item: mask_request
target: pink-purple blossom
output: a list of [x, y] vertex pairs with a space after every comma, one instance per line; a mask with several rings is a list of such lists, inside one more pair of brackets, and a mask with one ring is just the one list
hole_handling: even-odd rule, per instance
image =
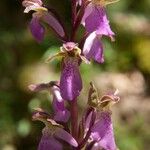
[[[111, 114], [112, 114], [110, 109], [111, 105], [116, 103], [119, 101], [119, 97], [117, 96], [117, 92], [116, 92], [113, 94], [109, 94], [105, 95], [100, 98], [99, 97], [96, 89], [94, 85], [91, 82], [91, 87], [89, 93], [89, 107], [92, 107], [91, 111], [86, 117], [85, 123], [86, 125], [85, 132], [87, 133], [88, 130], [91, 130], [91, 134], [89, 137], [89, 142], [87, 143], [87, 147], [91, 147], [91, 150], [97, 150], [101, 148], [107, 150], [116, 150], [117, 148], [115, 142], [112, 123]], [[96, 117], [95, 122], [91, 128], [92, 114], [95, 113], [96, 113]]]
[[43, 25], [41, 24], [44, 23], [48, 24], [51, 29], [55, 32], [57, 36], [61, 38], [65, 37], [65, 32], [60, 22], [59, 21], [52, 12], [50, 12], [47, 8], [43, 6], [43, 4], [41, 0], [24, 0], [22, 3], [25, 8], [24, 12], [27, 13], [32, 10], [35, 11], [32, 15], [32, 19], [29, 26], [32, 34], [36, 41], [41, 42], [44, 38], [44, 30], [45, 30]]
[[56, 150], [63, 150], [63, 144], [58, 140], [61, 140], [74, 147], [77, 147], [78, 145], [78, 144], [74, 138], [68, 132], [64, 130], [62, 125], [57, 123], [57, 122], [52, 119], [51, 118], [47, 113], [41, 110], [36, 110], [33, 114], [32, 118], [36, 121], [36, 120], [41, 121], [45, 124], [45, 126], [42, 132], [42, 137], [38, 147], [38, 150], [49, 150], [47, 149]]
[[53, 118], [55, 121], [62, 122], [66, 122], [68, 121], [70, 116], [70, 112], [66, 109], [64, 100], [61, 96], [61, 95], [58, 83], [55, 81], [51, 81], [50, 83], [34, 84], [33, 84], [29, 86], [30, 90], [38, 92], [39, 91], [46, 90], [50, 91], [50, 94], [52, 94], [52, 99], [53, 99], [52, 103], [52, 107], [54, 112]]
[[85, 57], [81, 55], [81, 51], [78, 47], [76, 43], [72, 42], [65, 42], [61, 48], [60, 47], [60, 52], [54, 55], [55, 56], [50, 56], [48, 60], [51, 60], [56, 57], [62, 57], [62, 70], [60, 80], [60, 91], [61, 95], [64, 100], [71, 101], [77, 98], [79, 95], [82, 89], [82, 81], [79, 69], [79, 61], [83, 60], [86, 61], [86, 59]]
[[109, 21], [107, 17], [105, 7], [94, 3], [95, 2], [92, 2], [88, 4], [85, 10], [84, 17], [83, 15], [82, 21], [83, 27], [84, 25], [88, 33], [96, 32], [96, 34], [100, 35], [104, 35], [110, 37], [112, 39], [113, 39], [114, 33], [111, 29], [109, 23]]

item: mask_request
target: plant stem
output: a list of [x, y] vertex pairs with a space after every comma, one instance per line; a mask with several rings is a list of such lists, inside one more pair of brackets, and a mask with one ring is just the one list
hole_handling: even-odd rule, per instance
[[77, 141], [78, 135], [78, 106], [77, 108], [78, 104], [77, 106], [77, 100], [75, 99], [71, 101], [70, 104], [71, 119], [71, 129], [72, 135]]
[[71, 4], [72, 10], [72, 28], [74, 26], [76, 15], [76, 0], [72, 0]]
[[76, 7], [76, 0], [71, 0], [71, 5], [72, 15], [71, 13], [72, 16], [71, 17], [72, 27], [70, 39], [72, 41], [74, 41], [74, 36], [75, 32], [74, 34], [75, 30], [74, 32], [74, 26], [76, 18], [76, 10], [77, 12]]

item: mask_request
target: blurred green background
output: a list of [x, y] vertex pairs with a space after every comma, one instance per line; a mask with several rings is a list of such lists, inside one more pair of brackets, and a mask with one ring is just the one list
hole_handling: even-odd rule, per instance
[[[149, 17], [150, 13], [150, 0], [121, 0], [117, 3], [107, 7], [108, 13], [113, 31], [116, 33], [116, 41], [112, 42], [107, 38], [102, 38], [105, 46], [105, 63], [100, 65], [93, 62], [91, 65], [82, 64], [81, 71], [85, 87], [82, 91], [82, 95], [79, 99], [81, 114], [85, 106], [87, 97], [88, 84], [91, 80], [95, 82], [101, 94], [112, 90], [119, 89], [121, 100], [113, 109], [113, 116], [116, 139], [116, 142], [120, 150], [148, 150], [150, 147], [150, 116], [149, 118], [150, 110], [150, 22]], [[48, 92], [36, 93], [29, 92], [27, 86], [32, 83], [37, 83], [46, 82], [59, 79], [59, 60], [53, 62], [49, 64], [45, 64], [44, 60], [51, 54], [59, 50], [61, 44], [48, 29], [47, 34], [43, 43], [39, 44], [35, 42], [31, 35], [27, 26], [31, 18], [31, 14], [23, 14], [23, 10], [20, 0], [1, 0], [0, 3], [0, 150], [35, 150], [41, 135], [41, 131], [43, 124], [31, 121], [31, 113], [34, 107], [41, 107], [51, 111], [50, 103], [51, 99]], [[69, 0], [62, 0], [61, 2], [54, 0], [47, 0], [46, 4], [52, 7], [55, 6], [68, 27], [70, 19], [69, 12], [70, 9]]]

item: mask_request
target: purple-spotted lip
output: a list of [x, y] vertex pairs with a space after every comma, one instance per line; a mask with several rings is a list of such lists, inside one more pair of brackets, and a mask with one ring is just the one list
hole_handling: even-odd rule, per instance
[[63, 44], [63, 48], [67, 51], [71, 51], [79, 44], [72, 42], [68, 42]]

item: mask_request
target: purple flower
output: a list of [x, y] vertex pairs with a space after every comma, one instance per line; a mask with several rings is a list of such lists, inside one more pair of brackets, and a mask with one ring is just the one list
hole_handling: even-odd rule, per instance
[[68, 42], [62, 45], [64, 46], [60, 49], [63, 51], [67, 54], [64, 58], [63, 61], [63, 66], [61, 75], [60, 84], [60, 88], [61, 94], [63, 98], [63, 99], [68, 100], [74, 100], [78, 95], [79, 97], [80, 92], [82, 89], [82, 81], [79, 70], [79, 58], [83, 59], [82, 58], [81, 55], [81, 51], [74, 42]]
[[33, 120], [37, 120], [42, 121], [45, 125], [45, 127], [42, 132], [42, 137], [38, 147], [38, 150], [49, 150], [47, 149], [56, 150], [63, 150], [63, 143], [59, 141], [61, 141], [61, 140], [65, 142], [74, 147], [77, 147], [78, 145], [78, 144], [74, 138], [68, 132], [63, 129], [63, 126], [57, 123], [53, 120], [50, 117], [47, 113], [41, 110], [36, 110], [33, 115]]
[[51, 91], [49, 92], [53, 95], [53, 99], [52, 106], [54, 111], [54, 115], [53, 118], [55, 121], [62, 122], [66, 122], [68, 121], [70, 116], [70, 112], [65, 108], [64, 101], [61, 96], [60, 92], [59, 85], [55, 85], [58, 84], [54, 81], [49, 82], [51, 83], [43, 84], [36, 84], [38, 85], [33, 84], [29, 86], [30, 90], [34, 91], [49, 90]]
[[95, 34], [108, 36], [113, 40], [114, 33], [112, 31], [110, 27], [109, 22], [107, 18], [106, 11], [104, 6], [95, 1], [92, 1], [92, 2], [88, 4], [85, 10], [84, 17], [83, 15], [82, 21], [83, 27], [84, 25], [88, 33], [96, 32], [97, 33]]
[[93, 59], [99, 63], [103, 63], [104, 62], [103, 53], [103, 46], [101, 41], [100, 40], [101, 36], [100, 38], [94, 31], [93, 33], [89, 34], [90, 35], [86, 38], [83, 49], [83, 53], [84, 55], [88, 60]]
[[79, 70], [79, 60], [84, 60], [82, 61], [88, 62], [86, 58], [85, 57], [81, 55], [81, 50], [78, 48], [76, 43], [72, 42], [68, 42], [64, 44], [63, 45], [60, 49], [61, 49], [61, 52], [58, 53], [53, 56], [49, 57], [48, 60], [48, 61], [53, 59], [53, 58], [61, 56], [62, 58], [63, 56], [63, 60], [62, 71], [60, 81], [60, 89], [61, 95], [64, 100], [68, 100], [70, 101], [74, 100], [78, 95], [79, 97], [80, 92], [82, 89], [82, 81], [81, 76]]
[[104, 62], [103, 53], [103, 46], [101, 41], [100, 40], [103, 35], [110, 37], [112, 41], [114, 40], [113, 35], [114, 37], [114, 34], [110, 27], [109, 22], [109, 21], [107, 18], [105, 7], [105, 5], [112, 3], [117, 1], [118, 0], [109, 1], [105, 1], [91, 0], [87, 6], [86, 6], [84, 14], [81, 22], [83, 26], [85, 26], [86, 29], [88, 33], [90, 33], [85, 41], [83, 49], [83, 53], [88, 60], [93, 59], [99, 63], [103, 63]]
[[87, 117], [86, 122], [86, 127], [85, 131], [87, 131], [89, 127], [90, 127], [91, 133], [90, 138], [89, 136], [90, 141], [88, 142], [87, 147], [92, 147], [91, 150], [97, 150], [101, 148], [102, 148], [106, 150], [117, 150], [114, 138], [113, 127], [111, 117], [111, 113], [110, 109], [111, 105], [119, 101], [119, 97], [117, 95], [117, 91], [113, 94], [109, 94], [105, 95], [101, 98], [99, 98], [97, 91], [94, 85], [91, 82], [91, 87], [89, 93], [89, 107], [93, 107], [91, 108], [95, 109], [96, 115], [96, 117], [94, 125], [91, 128], [90, 125], [90, 121], [91, 123], [92, 117], [90, 120], [91, 115], [93, 112], [91, 111]]
[[99, 148], [104, 148], [106, 150], [116, 150], [116, 146], [114, 138], [113, 127], [111, 117], [111, 113], [107, 111], [103, 111], [98, 113], [101, 113], [97, 115], [99, 115], [99, 116], [98, 120], [92, 128], [92, 130], [91, 137], [94, 142], [95, 140], [95, 144], [93, 146], [92, 150], [97, 150]]
[[74, 57], [70, 57], [68, 56], [64, 58], [64, 62], [63, 69], [61, 74], [60, 85], [60, 89], [62, 97], [66, 100], [72, 100], [76, 98], [78, 95], [79, 97], [80, 92], [82, 88], [82, 82], [79, 70], [78, 62], [78, 58]]
[[32, 16], [33, 16], [33, 17], [30, 23], [30, 27], [29, 25], [32, 34], [36, 41], [41, 42], [44, 38], [44, 28], [41, 23], [43, 22], [48, 24], [51, 29], [61, 38], [65, 36], [65, 34], [64, 30], [62, 26], [58, 20], [54, 15], [53, 13], [47, 11], [49, 10], [41, 5], [43, 4], [41, 0], [24, 0], [22, 3], [25, 8], [24, 12], [27, 13], [32, 10], [35, 11]]

